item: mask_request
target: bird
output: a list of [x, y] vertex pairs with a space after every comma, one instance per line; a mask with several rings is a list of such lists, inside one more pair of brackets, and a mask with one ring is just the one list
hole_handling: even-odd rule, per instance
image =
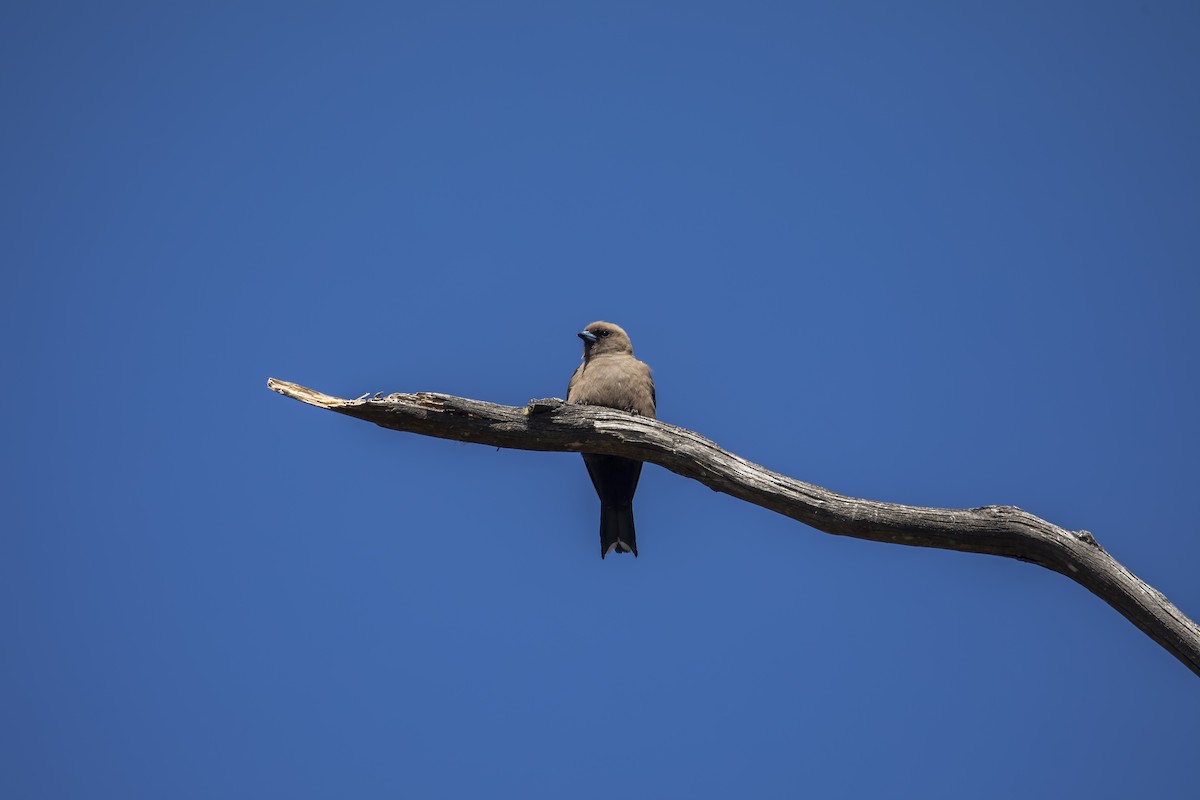
[[[656, 419], [656, 395], [650, 367], [634, 357], [630, 338], [619, 325], [597, 320], [576, 335], [583, 340], [582, 362], [569, 380], [567, 403], [608, 407]], [[600, 535], [602, 560], [611, 552], [638, 554], [632, 504], [642, 467], [641, 461], [615, 456], [583, 453], [582, 457], [601, 504]]]

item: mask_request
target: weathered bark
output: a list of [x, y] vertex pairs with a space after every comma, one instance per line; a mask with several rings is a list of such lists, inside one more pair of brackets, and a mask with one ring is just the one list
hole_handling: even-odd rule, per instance
[[535, 400], [525, 407], [513, 407], [435, 393], [396, 394], [347, 400], [329, 396], [295, 384], [269, 379], [268, 387], [292, 399], [401, 431], [492, 446], [539, 451], [585, 452], [623, 456], [653, 463], [722, 492], [787, 516], [827, 533], [883, 542], [997, 555], [1034, 563], [1067, 576], [1101, 598], [1200, 676], [1200, 628], [1162, 595], [1112, 558], [1088, 531], [1068, 531], [1012, 506], [988, 506], [970, 509], [926, 508], [852, 498], [768, 470], [726, 451], [692, 431], [613, 409], [568, 405], [557, 399]]

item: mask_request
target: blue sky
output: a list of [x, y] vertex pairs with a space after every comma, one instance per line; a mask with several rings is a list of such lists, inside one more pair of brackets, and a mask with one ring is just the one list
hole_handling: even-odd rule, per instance
[[1200, 707], [1197, 677], [1101, 602], [1061, 576], [1015, 561], [833, 538], [648, 466], [636, 502], [641, 557], [598, 559], [598, 504], [578, 455], [500, 451], [391, 432], [282, 399], [264, 388], [269, 375], [349, 398], [376, 391], [440, 391], [510, 404], [563, 393], [581, 352], [575, 332], [597, 318], [621, 323], [656, 375], [660, 415], [769, 468], [854, 496], [946, 508], [1010, 502], [1067, 528], [1088, 528], [1113, 555], [1195, 618], [1200, 614], [1195, 317], [1200, 304], [1200, 13], [1192, 3], [948, 3], [208, 4], [8, 3], [0, 13], [5, 375], [6, 508], [0, 567], [0, 793], [7, 798], [418, 797], [1186, 797], [1194, 790]]

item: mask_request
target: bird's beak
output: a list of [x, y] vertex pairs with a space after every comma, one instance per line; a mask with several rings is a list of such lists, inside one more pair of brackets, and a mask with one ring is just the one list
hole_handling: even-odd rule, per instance
[[594, 333], [585, 330], [578, 333], [577, 336], [589, 344], [593, 344], [597, 341], [597, 337]]

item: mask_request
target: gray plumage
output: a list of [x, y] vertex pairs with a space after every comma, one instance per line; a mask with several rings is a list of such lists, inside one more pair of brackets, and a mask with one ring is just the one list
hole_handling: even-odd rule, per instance
[[[570, 380], [567, 397], [569, 403], [604, 406], [656, 418], [656, 398], [650, 367], [634, 357], [630, 340], [625, 331], [615, 324], [599, 321], [589, 325], [577, 335], [584, 341], [583, 363], [578, 367]], [[601, 503], [600, 539], [602, 559], [610, 552], [631, 552], [637, 557], [637, 548], [632, 505], [643, 462], [614, 456], [583, 454], [583, 459]]]

